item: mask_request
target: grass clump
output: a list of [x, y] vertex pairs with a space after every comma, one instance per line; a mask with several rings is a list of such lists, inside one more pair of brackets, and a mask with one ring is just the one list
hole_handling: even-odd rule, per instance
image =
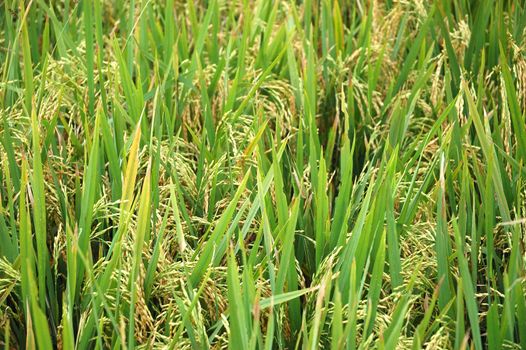
[[75, 349], [131, 348], [332, 349], [526, 349], [526, 281], [525, 277], [526, 157], [526, 6], [520, 1], [379, 1], [319, 0], [99, 1], [4, 0], [0, 7], [0, 343], [4, 348]]

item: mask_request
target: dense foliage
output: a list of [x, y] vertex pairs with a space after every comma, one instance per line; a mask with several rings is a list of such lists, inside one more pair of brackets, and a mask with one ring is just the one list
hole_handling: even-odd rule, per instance
[[0, 2], [0, 344], [6, 348], [29, 348], [268, 349], [403, 349], [526, 349], [526, 126], [526, 5], [520, 0], [207, 0], [4, 0]]

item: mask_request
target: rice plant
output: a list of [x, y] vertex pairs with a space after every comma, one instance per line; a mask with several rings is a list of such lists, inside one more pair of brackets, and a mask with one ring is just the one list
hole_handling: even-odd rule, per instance
[[5, 349], [467, 349], [526, 349], [526, 4], [519, 0], [198, 0], [0, 0], [0, 345]]

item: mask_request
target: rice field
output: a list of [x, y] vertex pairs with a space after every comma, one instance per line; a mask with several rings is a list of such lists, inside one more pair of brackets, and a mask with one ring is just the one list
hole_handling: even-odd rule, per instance
[[4, 349], [307, 349], [526, 349], [526, 3], [518, 0], [0, 0], [0, 346]]

